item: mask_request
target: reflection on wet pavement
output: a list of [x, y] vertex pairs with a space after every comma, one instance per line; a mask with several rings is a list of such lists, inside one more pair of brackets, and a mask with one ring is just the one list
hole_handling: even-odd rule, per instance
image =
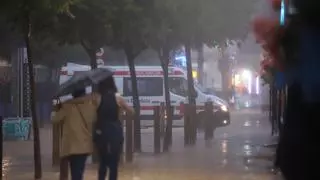
[[227, 153], [228, 151], [228, 147], [227, 140], [222, 140], [221, 143], [221, 152], [223, 153]]
[[243, 126], [246, 127], [257, 127], [258, 128], [262, 126], [262, 124], [261, 120], [253, 119], [249, 119], [245, 121], [244, 120]]
[[243, 149], [244, 155], [248, 156], [252, 155], [252, 148], [249, 144], [245, 144], [243, 147]]
[[[257, 116], [253, 118], [252, 115], [239, 116], [233, 120], [230, 126], [217, 129], [215, 133], [215, 139], [212, 141], [204, 141], [203, 133], [199, 133], [196, 147], [189, 147], [185, 148], [183, 144], [183, 129], [175, 128], [173, 131], [173, 144], [171, 153], [154, 156], [150, 156], [153, 149], [153, 134], [151, 129], [144, 129], [142, 133], [143, 150], [149, 153], [149, 155], [140, 154], [136, 155], [134, 164], [128, 165], [121, 169], [120, 176], [120, 180], [209, 180], [213, 179], [222, 180], [275, 180], [275, 176], [271, 174], [268, 168], [273, 163], [270, 161], [257, 161], [248, 157], [255, 156], [260, 149], [256, 146], [267, 142], [269, 138], [268, 122], [261, 120]], [[20, 146], [16, 144], [5, 144], [5, 155], [6, 159], [3, 163], [4, 174], [8, 180], [24, 180], [33, 179], [32, 154], [32, 142], [28, 142]], [[51, 168], [51, 139], [42, 139], [42, 146], [44, 170], [43, 180], [53, 180], [58, 179], [58, 174], [55, 170]], [[97, 179], [96, 174], [96, 168], [92, 165], [88, 166], [85, 180], [92, 180]], [[49, 131], [48, 135], [42, 134], [42, 138], [51, 136]], [[8, 173], [8, 167], [12, 168]]]
[[6, 158], [4, 158], [2, 162], [2, 176], [5, 177], [5, 176], [8, 172], [10, 165], [11, 164], [10, 159]]
[[245, 121], [244, 125], [242, 126], [249, 127], [251, 126], [251, 121]]

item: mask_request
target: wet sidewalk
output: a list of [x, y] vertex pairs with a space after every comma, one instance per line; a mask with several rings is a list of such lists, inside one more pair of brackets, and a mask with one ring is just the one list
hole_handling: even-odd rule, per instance
[[[202, 132], [198, 134], [197, 146], [185, 148], [183, 144], [183, 128], [175, 128], [173, 131], [173, 145], [170, 153], [153, 156], [153, 128], [142, 129], [142, 147], [143, 153], [135, 155], [134, 163], [130, 165], [127, 164], [121, 168], [120, 176], [120, 180], [175, 180], [179, 179], [192, 180], [276, 180], [277, 177], [270, 172], [272, 161], [250, 159], [248, 162], [248, 158], [262, 152], [271, 156], [272, 152], [270, 150], [261, 148], [262, 145], [270, 140], [270, 132], [268, 124], [259, 115], [245, 114], [233, 116], [231, 125], [227, 127], [218, 129], [215, 134], [215, 140], [209, 143], [205, 143]], [[32, 142], [10, 142], [5, 144], [5, 157], [10, 160], [9, 171], [5, 177], [9, 180], [24, 180], [33, 179], [32, 146]], [[56, 169], [51, 168], [51, 149], [50, 130], [46, 129], [41, 132], [43, 167], [44, 169], [43, 180], [54, 180], [58, 179], [58, 173]], [[96, 169], [94, 165], [88, 165], [85, 180], [92, 180], [97, 179], [96, 174]]]

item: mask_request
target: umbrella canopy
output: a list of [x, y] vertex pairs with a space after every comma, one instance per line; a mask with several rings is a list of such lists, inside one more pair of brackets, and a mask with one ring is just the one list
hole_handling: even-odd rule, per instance
[[98, 68], [93, 70], [81, 72], [82, 73], [76, 73], [67, 81], [61, 85], [56, 95], [56, 97], [64, 96], [72, 93], [76, 90], [85, 88], [92, 85], [97, 84], [109, 77], [110, 77], [114, 74], [113, 73], [111, 70], [104, 68]]

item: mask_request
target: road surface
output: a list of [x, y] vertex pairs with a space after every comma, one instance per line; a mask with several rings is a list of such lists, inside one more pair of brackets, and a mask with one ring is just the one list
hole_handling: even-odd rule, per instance
[[[142, 131], [142, 147], [143, 153], [136, 155], [134, 163], [121, 168], [120, 176], [120, 180], [174, 180], [178, 179], [191, 180], [209, 180], [213, 179], [222, 180], [274, 180], [280, 178], [271, 173], [272, 161], [264, 159], [260, 160], [253, 157], [261, 154], [271, 158], [274, 151], [260, 147], [271, 140], [270, 133], [270, 129], [267, 118], [262, 116], [260, 113], [251, 111], [244, 111], [232, 113], [232, 122], [230, 126], [218, 129], [215, 134], [215, 139], [211, 142], [204, 142], [203, 133], [198, 133], [198, 140], [195, 147], [184, 147], [183, 140], [183, 128], [174, 128], [173, 133], [173, 145], [170, 153], [155, 156], [152, 154], [153, 150], [153, 128], [144, 128]], [[32, 142], [5, 142], [4, 147], [5, 166], [6, 171], [4, 175], [8, 180], [24, 180], [33, 179], [32, 148]], [[58, 178], [58, 173], [56, 169], [51, 168], [51, 142], [50, 130], [45, 129], [41, 131], [42, 154], [44, 171], [43, 179], [53, 180]], [[87, 168], [85, 180], [96, 179], [96, 169], [94, 165], [89, 164]]]

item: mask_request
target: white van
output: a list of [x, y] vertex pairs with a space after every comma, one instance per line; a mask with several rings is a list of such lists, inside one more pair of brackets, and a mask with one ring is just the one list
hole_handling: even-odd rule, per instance
[[[141, 106], [141, 120], [149, 120], [153, 119], [153, 107], [165, 101], [164, 94], [163, 71], [160, 66], [136, 66], [136, 71], [138, 88]], [[174, 114], [173, 119], [177, 120], [182, 118], [183, 114], [181, 103], [187, 103], [187, 77], [184, 70], [176, 67], [169, 67], [169, 82], [171, 103], [174, 108]], [[195, 89], [197, 93], [196, 101], [198, 118], [202, 120], [205, 102], [212, 101], [215, 106], [214, 112], [217, 113], [222, 126], [227, 126], [230, 122], [230, 117], [228, 104], [224, 101], [215, 96], [204, 94], [195, 84]], [[118, 88], [119, 94], [120, 92], [131, 106], [132, 104], [132, 99], [131, 78], [129, 68], [126, 66], [98, 66], [101, 68], [105, 67], [114, 71], [115, 82]], [[66, 66], [62, 67], [60, 77], [60, 85], [66, 81], [76, 72], [90, 70], [90, 66], [79, 65], [75, 64], [69, 64]]]

